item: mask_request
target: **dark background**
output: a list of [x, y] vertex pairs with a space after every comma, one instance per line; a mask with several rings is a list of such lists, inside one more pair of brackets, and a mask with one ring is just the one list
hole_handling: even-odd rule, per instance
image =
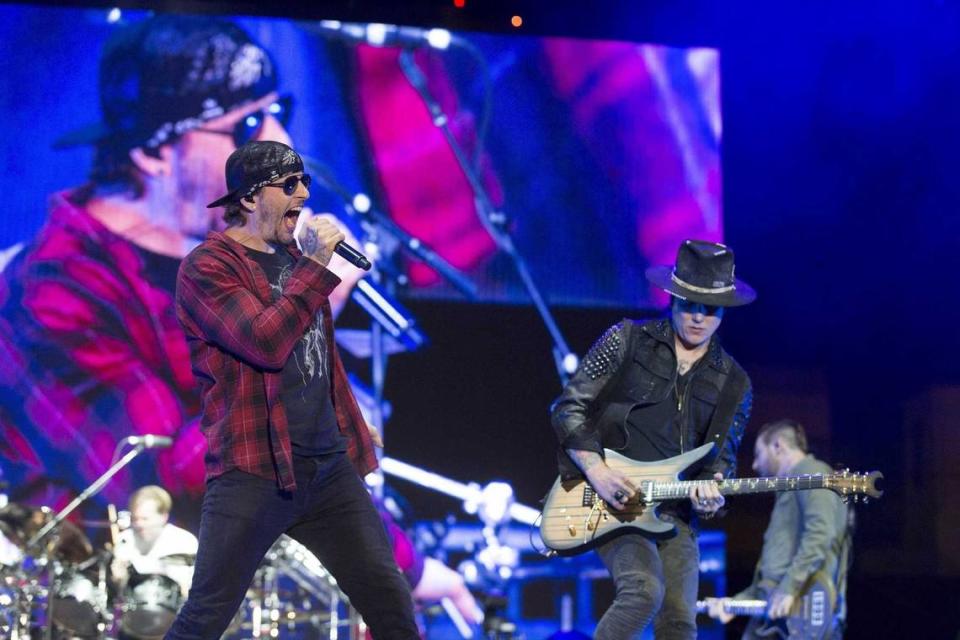
[[[886, 494], [879, 502], [857, 507], [856, 557], [849, 585], [849, 638], [954, 638], [960, 626], [959, 511], [949, 503], [959, 487], [960, 370], [960, 310], [952, 281], [960, 271], [960, 189], [954, 175], [960, 143], [960, 12], [954, 3], [805, 3], [773, 8], [750, 2], [710, 8], [694, 3], [575, 9], [542, 6], [501, 12], [502, 25], [513, 12], [523, 15], [525, 28], [567, 35], [624, 37], [675, 44], [713, 44], [721, 48], [725, 238], [738, 254], [738, 273], [760, 292], [756, 304], [727, 314], [721, 331], [726, 347], [751, 372], [757, 392], [754, 417], [741, 453], [741, 474], [748, 474], [754, 433], [767, 420], [790, 415], [807, 424], [815, 452], [829, 461], [884, 473]], [[531, 308], [433, 304], [413, 306], [434, 344], [427, 353], [396, 358], [388, 375], [388, 392], [396, 413], [387, 433], [389, 454], [462, 480], [511, 479], [522, 502], [535, 505], [554, 474], [547, 406], [559, 390], [546, 333]], [[720, 525], [728, 534], [728, 586], [735, 591], [749, 582], [771, 501], [746, 497]], [[581, 355], [608, 325], [634, 310], [558, 309], [556, 317], [572, 348]], [[410, 490], [427, 516], [457, 511], [453, 501]]]
[[[446, 2], [266, 4], [224, 3], [148, 3], [157, 8], [281, 14], [508, 31], [511, 14], [524, 17], [523, 33], [635, 39], [639, 41], [720, 46], [722, 71], [725, 238], [737, 253], [739, 275], [760, 291], [757, 303], [728, 314], [721, 331], [727, 349], [750, 371], [757, 391], [755, 413], [741, 456], [741, 473], [748, 473], [754, 432], [765, 420], [790, 415], [807, 424], [816, 453], [859, 470], [882, 469], [887, 495], [858, 509], [855, 562], [849, 585], [849, 638], [955, 638], [960, 624], [960, 511], [952, 503], [960, 486], [960, 436], [955, 425], [960, 417], [960, 305], [957, 301], [960, 188], [956, 179], [960, 101], [960, 8], [952, 2], [737, 3], [683, 2], [641, 3], [495, 3], [468, 0], [464, 10]], [[388, 454], [464, 481], [511, 480], [521, 501], [534, 505], [553, 478], [553, 442], [546, 407], [559, 390], [546, 333], [532, 308], [412, 301], [410, 305], [432, 342], [428, 350], [391, 360], [386, 391], [395, 411], [387, 430]], [[748, 582], [770, 503], [762, 498], [744, 498], [719, 525], [728, 533], [728, 586], [736, 591]], [[557, 309], [558, 322], [573, 349], [581, 355], [608, 325], [634, 310]], [[455, 501], [397, 483], [422, 517], [459, 512]]]

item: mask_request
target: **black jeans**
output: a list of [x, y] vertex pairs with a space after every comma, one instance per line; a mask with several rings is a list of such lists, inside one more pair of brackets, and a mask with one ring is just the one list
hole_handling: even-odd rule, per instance
[[662, 514], [661, 518], [677, 524], [677, 536], [658, 543], [636, 533], [622, 535], [598, 547], [598, 553], [612, 575], [616, 597], [596, 627], [594, 638], [598, 640], [626, 640], [636, 637], [653, 619], [656, 640], [674, 639], [696, 640], [696, 601], [699, 579], [699, 551], [696, 532], [683, 521]]
[[273, 482], [239, 471], [231, 471], [209, 482], [203, 501], [196, 568], [188, 599], [164, 640], [214, 640], [221, 637], [242, 602], [256, 570], [267, 550], [281, 534], [286, 533], [313, 552], [337, 581], [366, 622], [375, 639], [418, 639], [409, 586], [395, 563], [384, 526], [362, 482], [344, 453], [314, 458], [295, 457], [295, 473], [298, 489], [294, 492], [279, 491]]

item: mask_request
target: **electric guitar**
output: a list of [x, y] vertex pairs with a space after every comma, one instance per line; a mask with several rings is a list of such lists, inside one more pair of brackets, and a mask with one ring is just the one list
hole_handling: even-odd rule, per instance
[[[754, 636], [784, 640], [824, 640], [830, 637], [833, 625], [834, 608], [836, 604], [836, 592], [832, 583], [823, 572], [819, 571], [809, 578], [800, 591], [788, 616], [774, 620], [765, 618], [768, 604], [768, 600], [730, 600], [723, 603], [723, 610], [728, 613], [753, 617], [750, 628]], [[696, 605], [698, 613], [707, 613], [710, 600], [699, 600]]]
[[867, 474], [852, 473], [847, 470], [831, 474], [815, 474], [781, 477], [683, 481], [678, 479], [681, 473], [709, 453], [714, 445], [709, 443], [677, 456], [656, 462], [635, 461], [609, 449], [604, 451], [606, 464], [626, 475], [640, 491], [619, 511], [610, 509], [583, 477], [564, 481], [558, 478], [545, 499], [539, 533], [547, 547], [561, 555], [576, 555], [613, 536], [632, 529], [654, 538], [666, 538], [675, 534], [675, 527], [657, 517], [657, 509], [663, 501], [687, 499], [692, 486], [715, 483], [723, 496], [771, 492], [818, 489], [831, 489], [844, 499], [879, 498], [883, 493], [875, 484], [884, 476], [878, 471]]

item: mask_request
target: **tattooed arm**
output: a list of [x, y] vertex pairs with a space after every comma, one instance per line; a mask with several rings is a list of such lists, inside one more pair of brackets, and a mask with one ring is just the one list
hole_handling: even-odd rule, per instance
[[298, 237], [301, 248], [304, 255], [325, 267], [330, 263], [334, 248], [340, 241], [344, 240], [345, 235], [330, 216], [321, 215], [312, 217], [305, 221], [301, 229]]

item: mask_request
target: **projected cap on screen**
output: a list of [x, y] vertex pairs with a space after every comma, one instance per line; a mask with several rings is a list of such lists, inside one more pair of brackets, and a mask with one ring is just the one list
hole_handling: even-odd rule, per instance
[[244, 31], [233, 23], [215, 18], [171, 15], [161, 15], [119, 29], [107, 43], [100, 63], [100, 95], [103, 123], [67, 134], [56, 142], [59, 148], [95, 143], [125, 150], [137, 147], [155, 148], [239, 106], [258, 99], [275, 90], [277, 85], [276, 68], [269, 54]]

